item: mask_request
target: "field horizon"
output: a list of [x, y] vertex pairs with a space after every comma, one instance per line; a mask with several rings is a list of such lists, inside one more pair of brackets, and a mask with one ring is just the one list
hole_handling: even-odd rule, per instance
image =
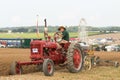
[[[40, 34], [34, 33], [0, 33], [0, 38], [44, 38], [44, 33], [38, 33]], [[78, 32], [71, 32], [69, 33], [70, 37], [71, 38], [77, 38], [78, 36]], [[88, 32], [88, 36], [97, 35], [102, 34], [104, 33], [96, 32]], [[52, 38], [54, 34], [54, 33], [55, 32], [52, 32], [48, 33]], [[40, 37], [38, 37], [39, 34]]]

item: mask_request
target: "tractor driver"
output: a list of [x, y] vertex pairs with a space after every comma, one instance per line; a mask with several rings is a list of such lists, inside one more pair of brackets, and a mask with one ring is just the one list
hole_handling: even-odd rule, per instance
[[60, 26], [58, 29], [58, 31], [62, 33], [62, 40], [60, 41], [58, 45], [58, 49], [62, 48], [59, 44], [62, 43], [68, 43], [69, 41], [69, 34], [65, 27], [64, 26]]
[[62, 40], [67, 41], [69, 41], [69, 34], [65, 27], [64, 26], [60, 26], [58, 29], [58, 31], [62, 32]]

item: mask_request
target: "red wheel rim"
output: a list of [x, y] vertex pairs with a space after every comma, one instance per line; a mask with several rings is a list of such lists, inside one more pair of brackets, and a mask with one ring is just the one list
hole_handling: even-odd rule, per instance
[[49, 62], [48, 67], [48, 71], [50, 74], [52, 67], [51, 69], [51, 64]]
[[79, 69], [81, 64], [81, 58], [80, 51], [76, 49], [74, 50], [73, 59], [74, 67], [77, 69]]

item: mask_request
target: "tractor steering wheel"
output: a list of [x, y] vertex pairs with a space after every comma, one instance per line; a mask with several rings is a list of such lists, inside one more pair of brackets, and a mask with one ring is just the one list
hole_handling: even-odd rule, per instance
[[54, 38], [55, 42], [59, 42], [62, 41], [62, 32], [57, 32], [54, 34]]

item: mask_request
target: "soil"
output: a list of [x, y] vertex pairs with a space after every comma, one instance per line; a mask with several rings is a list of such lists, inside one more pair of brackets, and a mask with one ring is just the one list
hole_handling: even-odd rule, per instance
[[[9, 75], [10, 67], [11, 63], [15, 61], [30, 61], [30, 56], [29, 58], [30, 54], [30, 50], [29, 49], [25, 49], [11, 48], [0, 48], [0, 76], [3, 75], [1, 76], [5, 75]], [[99, 56], [101, 58], [99, 59], [105, 60], [109, 60], [116, 61], [120, 62], [120, 52], [94, 52], [95, 54], [95, 56]], [[37, 67], [33, 65], [31, 66], [25, 66], [23, 67], [24, 71], [24, 73], [30, 73], [38, 71]]]

